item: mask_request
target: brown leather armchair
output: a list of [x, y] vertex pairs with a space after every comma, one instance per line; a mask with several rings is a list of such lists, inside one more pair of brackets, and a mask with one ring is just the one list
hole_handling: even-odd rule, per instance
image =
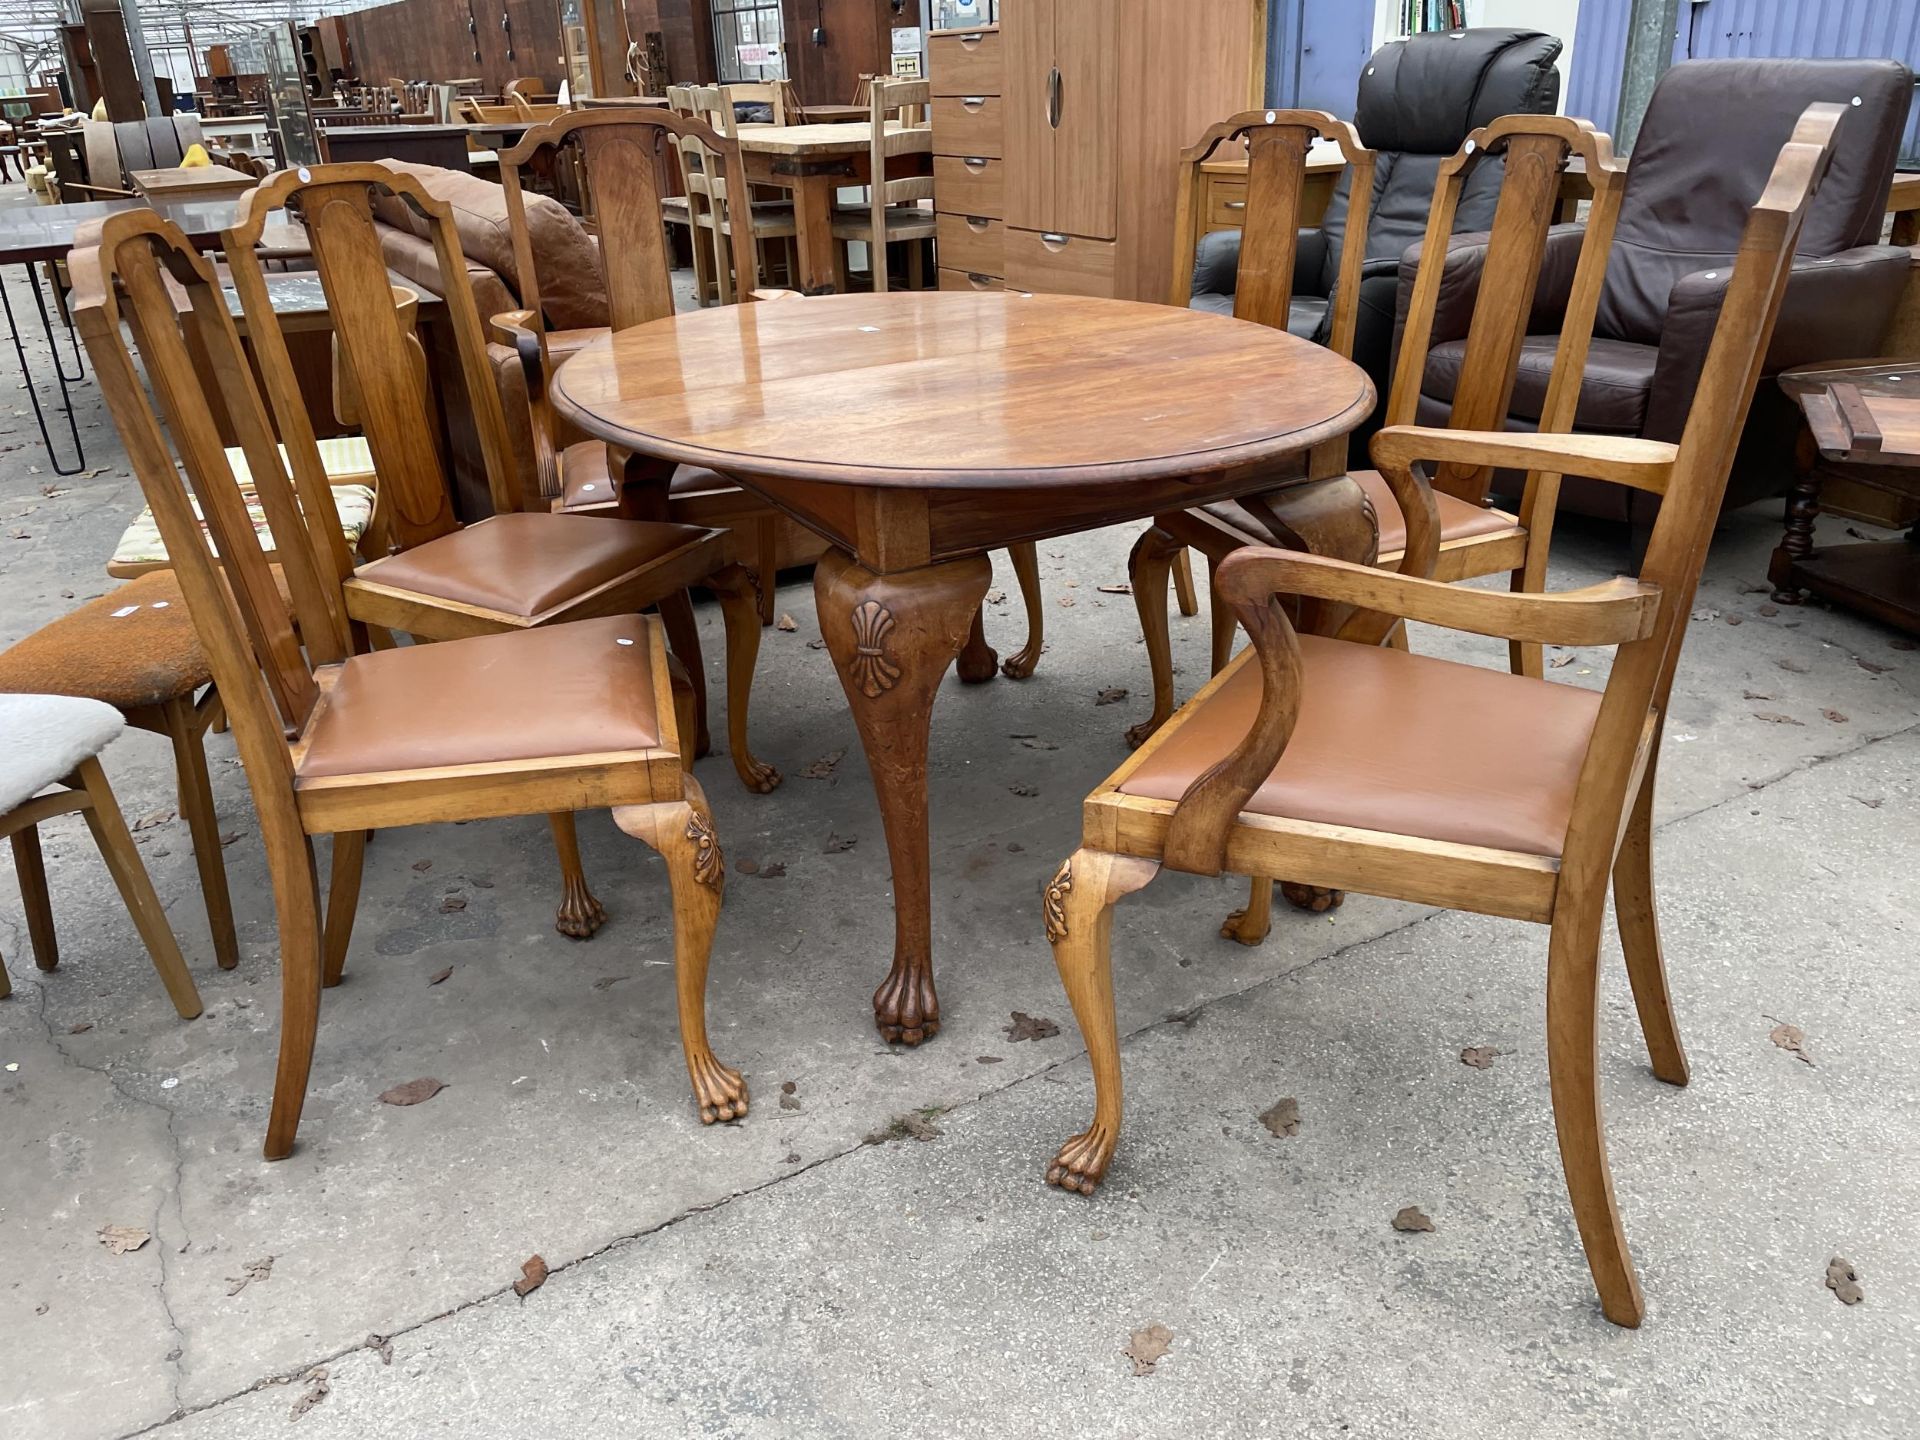
[[[1826, 100], [1847, 105], [1831, 167], [1805, 226], [1760, 385], [1737, 456], [1725, 503], [1733, 507], [1788, 488], [1798, 421], [1770, 377], [1788, 367], [1818, 360], [1878, 353], [1911, 268], [1910, 251], [1878, 243], [1914, 81], [1912, 71], [1896, 60], [1741, 59], [1684, 62], [1673, 67], [1657, 85], [1635, 146], [1575, 418], [1578, 430], [1678, 442], [1685, 427], [1744, 223], [1794, 125], [1809, 103]], [[1536, 429], [1571, 285], [1582, 226], [1566, 225], [1550, 234], [1506, 428]], [[1451, 243], [1419, 407], [1419, 424], [1444, 424], [1464, 357], [1465, 338], [1486, 256], [1486, 235], [1469, 235]], [[1645, 523], [1658, 501], [1640, 493], [1569, 477], [1560, 504], [1581, 513]], [[1403, 325], [1421, 249], [1415, 245], [1402, 257], [1397, 306]]]

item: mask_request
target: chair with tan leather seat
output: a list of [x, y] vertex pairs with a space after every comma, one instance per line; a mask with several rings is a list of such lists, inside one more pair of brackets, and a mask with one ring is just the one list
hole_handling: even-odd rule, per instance
[[[701, 788], [685, 771], [682, 726], [660, 622], [632, 612], [353, 655], [348, 603], [326, 526], [301, 527], [296, 514], [313, 483], [310, 459], [288, 477], [274, 460], [271, 425], [214, 270], [176, 225], [149, 210], [112, 215], [71, 255], [76, 317], [135, 473], [177, 560], [177, 573], [223, 699], [259, 817], [278, 917], [282, 991], [280, 1049], [264, 1149], [269, 1160], [291, 1152], [310, 1076], [322, 990], [342, 977], [370, 829], [610, 807], [621, 829], [664, 855], [673, 894], [673, 947], [683, 1048], [700, 1116], [707, 1124], [744, 1115], [749, 1100], [741, 1077], [714, 1058], [706, 1036], [703, 992], [725, 865]], [[259, 546], [191, 364], [187, 331], [214, 360], [227, 410], [239, 427], [264, 504], [286, 523], [279, 552], [285, 599]], [[334, 207], [366, 217], [322, 180], [305, 193], [318, 255], [333, 264]], [[324, 916], [311, 838], [334, 837]], [[128, 320], [154, 397], [150, 399], [122, 333]], [[382, 391], [359, 365], [362, 400], [373, 407]], [[168, 276], [188, 294], [184, 312], [168, 293]], [[375, 456], [390, 456], [376, 424]]]
[[[252, 246], [271, 214], [299, 202], [376, 472], [383, 529], [395, 552], [356, 567], [336, 532], [320, 537], [344, 586], [346, 618], [359, 625], [438, 641], [527, 629], [660, 607], [671, 633], [695, 633], [687, 586], [705, 582], [721, 596], [735, 683], [735, 766], [757, 773], [744, 744], [745, 693], [760, 639], [750, 580], [723, 560], [721, 531], [692, 526], [523, 511], [505, 440], [505, 420], [449, 207], [429, 194], [417, 179], [368, 163], [287, 171], [243, 196], [223, 241], [277, 427], [304, 501], [324, 484], [307, 414]], [[371, 212], [374, 191], [400, 198], [420, 213], [440, 256], [446, 319], [454, 334], [467, 406], [482, 440], [494, 515], [465, 527], [455, 519], [435, 408], [418, 346], [397, 317]], [[569, 810], [552, 816], [563, 873], [563, 900], [555, 923], [564, 934], [585, 937], [604, 921], [604, 911], [587, 887]], [[696, 637], [688, 668], [699, 666]]]
[[[1221, 562], [1216, 582], [1254, 642], [1086, 800], [1081, 844], [1044, 891], [1044, 927], [1091, 1056], [1097, 1094], [1093, 1124], [1059, 1149], [1048, 1182], [1091, 1195], [1108, 1172], [1121, 1124], [1121, 1090], [1110, 954], [1113, 905], [1166, 869], [1276, 877], [1549, 925], [1546, 1034], [1553, 1109], [1571, 1205], [1606, 1317], [1636, 1326], [1645, 1312], [1608, 1172], [1598, 1076], [1599, 951], [1610, 878], [1624, 957], [1656, 1078], [1683, 1086], [1689, 1075], [1672, 1012], [1655, 909], [1651, 820], [1662, 726], [1701, 568], [1812, 193], [1827, 165], [1843, 107], [1817, 104], [1806, 111], [1749, 218], [1687, 428], [1679, 445], [1629, 438], [1390, 427], [1373, 438], [1372, 455], [1404, 514], [1408, 540], [1401, 574], [1284, 550], [1245, 546]], [[1434, 581], [1440, 525], [1428, 468], [1510, 466], [1586, 477], [1662, 497], [1641, 575], [1559, 594], [1503, 593]], [[1409, 654], [1381, 643], [1405, 619], [1520, 643], [1614, 647], [1603, 691]], [[1347, 608], [1350, 615], [1334, 638], [1296, 634], [1286, 602], [1310, 599]]]
[[[1462, 196], [1482, 164], [1505, 165], [1486, 248], [1507, 283], [1487, 287], [1473, 315], [1462, 382], [1455, 393], [1448, 425], [1475, 430], [1497, 425], [1511, 395], [1564, 168], [1575, 156], [1583, 160], [1595, 194], [1581, 244], [1555, 253], [1574, 272], [1573, 295], [1539, 429], [1548, 433], [1569, 431], [1626, 170], [1612, 159], [1610, 141], [1585, 122], [1557, 116], [1508, 115], [1469, 135], [1461, 150], [1441, 164], [1421, 253], [1445, 253]], [[1250, 146], [1250, 182], [1234, 315], [1284, 330], [1290, 309], [1298, 215], [1309, 146], [1316, 137], [1336, 141], [1355, 173], [1341, 278], [1334, 288], [1330, 348], [1346, 355], [1355, 335], [1373, 159], [1351, 127], [1319, 112], [1271, 111], [1246, 113], [1214, 126], [1182, 155], [1185, 182], [1175, 245], [1189, 259], [1203, 220], [1197, 202], [1200, 167], [1222, 143], [1245, 136]], [[1164, 723], [1174, 704], [1166, 609], [1167, 568], [1182, 546], [1193, 546], [1215, 564], [1245, 544], [1311, 548], [1318, 526], [1350, 524], [1355, 486], [1378, 521], [1378, 565], [1398, 568], [1406, 537], [1385, 482], [1377, 470], [1356, 470], [1344, 477], [1162, 515], [1136, 545], [1130, 567], [1153, 675], [1154, 712], [1127, 735], [1137, 745]], [[1437, 578], [1448, 581], [1511, 572], [1515, 589], [1538, 589], [1544, 584], [1559, 477], [1530, 472], [1518, 515], [1488, 504], [1491, 469], [1448, 466], [1435, 479], [1441, 527]], [[1410, 297], [1387, 414], [1389, 425], [1415, 421], [1421, 371], [1444, 283], [1445, 266], [1421, 266]], [[1213, 670], [1226, 664], [1235, 626], [1225, 605], [1213, 604]], [[1516, 644], [1510, 660], [1518, 673], [1540, 674], [1540, 647]], [[1176, 279], [1172, 303], [1186, 305], [1186, 280]], [[1177, 252], [1175, 277], [1192, 274]]]

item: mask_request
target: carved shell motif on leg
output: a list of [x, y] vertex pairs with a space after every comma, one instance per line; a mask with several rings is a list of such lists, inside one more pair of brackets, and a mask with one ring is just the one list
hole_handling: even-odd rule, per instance
[[694, 873], [698, 881], [718, 891], [723, 891], [725, 878], [724, 858], [717, 838], [709, 820], [699, 810], [690, 810], [685, 835], [695, 844]]
[[855, 608], [851, 617], [857, 650], [850, 663], [851, 680], [868, 698], [873, 699], [891, 689], [901, 676], [901, 669], [889, 660], [885, 652], [885, 640], [897, 623], [891, 613], [877, 601], [867, 600]]
[[1044, 895], [1045, 932], [1049, 943], [1057, 943], [1067, 937], [1068, 931], [1065, 913], [1066, 894], [1073, 888], [1071, 857], [1069, 858], [1046, 887]]

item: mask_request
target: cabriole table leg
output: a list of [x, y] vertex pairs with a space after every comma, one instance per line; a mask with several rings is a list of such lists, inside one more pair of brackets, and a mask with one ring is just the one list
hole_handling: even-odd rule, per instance
[[896, 927], [892, 970], [874, 997], [876, 1024], [886, 1041], [915, 1045], [939, 1032], [939, 1008], [932, 975], [927, 777], [928, 740], [932, 705], [946, 671], [962, 647], [991, 579], [991, 564], [984, 555], [893, 574], [876, 575], [836, 548], [822, 558], [815, 571], [818, 620], [853, 712], [873, 778], [891, 859]]

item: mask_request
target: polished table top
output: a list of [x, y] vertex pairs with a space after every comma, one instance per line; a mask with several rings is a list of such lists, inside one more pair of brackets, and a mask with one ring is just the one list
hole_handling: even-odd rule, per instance
[[1044, 294], [899, 292], [772, 301], [694, 311], [621, 332], [582, 349], [559, 368], [553, 385], [556, 406], [590, 432], [647, 455], [749, 475], [876, 487], [1039, 488], [1186, 477], [1291, 456], [1349, 429], [1373, 406], [1373, 388], [1358, 366], [1281, 330], [1169, 306]]
[[213, 199], [146, 201], [134, 198], [101, 200], [52, 205], [0, 206], [0, 265], [64, 258], [74, 245], [75, 233], [83, 223], [127, 210], [151, 208], [178, 224], [195, 245], [205, 248], [217, 242], [220, 232], [233, 224], [236, 196]]

